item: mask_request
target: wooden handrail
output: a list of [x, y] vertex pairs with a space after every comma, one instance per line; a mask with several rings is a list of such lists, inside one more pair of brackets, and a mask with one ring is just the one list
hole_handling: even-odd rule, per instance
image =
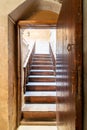
[[30, 72], [29, 73], [30, 68], [30, 64], [31, 64], [32, 57], [35, 51], [35, 42], [32, 50], [30, 54], [29, 54], [23, 67], [24, 71], [24, 94], [26, 90], [26, 83], [28, 82], [28, 78], [27, 78]]
[[52, 48], [49, 42], [50, 53], [52, 56], [52, 58], [54, 66], [56, 65], [56, 61], [54, 56]]

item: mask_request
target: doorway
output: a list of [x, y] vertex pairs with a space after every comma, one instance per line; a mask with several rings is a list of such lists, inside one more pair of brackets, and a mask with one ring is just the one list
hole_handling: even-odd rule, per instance
[[[22, 77], [21, 82], [21, 96], [21, 112], [22, 110], [21, 122], [22, 124], [26, 123], [27, 124], [33, 123], [34, 125], [34, 121], [37, 124], [39, 120], [40, 125], [41, 124], [55, 124], [56, 126], [56, 117], [51, 119], [51, 123], [50, 120], [51, 116], [56, 110], [56, 84], [55, 69], [55, 65], [54, 61], [56, 61], [56, 28], [42, 28], [34, 29], [33, 27], [31, 28], [21, 29], [20, 27], [20, 34], [21, 52], [21, 73]], [[29, 117], [26, 118], [24, 115], [24, 109], [26, 105], [27, 107], [27, 111], [30, 109], [34, 113], [39, 111], [40, 115], [42, 114], [42, 117], [36, 118], [37, 117], [33, 115], [32, 119], [29, 119]], [[46, 117], [43, 116], [43, 114], [46, 114]], [[27, 114], [28, 116], [28, 113], [31, 114], [29, 111]], [[29, 85], [26, 87], [27, 83]], [[44, 109], [42, 111], [42, 106]], [[49, 113], [51, 114], [49, 118]], [[28, 79], [28, 77], [32, 77]], [[33, 110], [33, 108], [34, 108], [36, 109]], [[37, 85], [38, 83], [38, 87]], [[29, 105], [29, 109], [28, 107]]]
[[[72, 31], [72, 37], [74, 34], [75, 38], [76, 39], [72, 39], [70, 43], [72, 44], [73, 40], [75, 42], [73, 43], [78, 43], [78, 38], [79, 40], [80, 46], [82, 42], [81, 36], [83, 35], [76, 35], [78, 34], [77, 31], [78, 31], [77, 26], [79, 24], [79, 31], [80, 29], [79, 34], [81, 34], [81, 23], [81, 19], [77, 21], [79, 21], [80, 21], [79, 23], [77, 22], [76, 23], [78, 17], [76, 17], [75, 18], [73, 13], [72, 12], [76, 13], [74, 14], [78, 14], [80, 13], [78, 12], [81, 11], [81, 8], [82, 7], [78, 5], [81, 5], [81, 1], [77, 0], [75, 4], [74, 3], [70, 4], [70, 2], [67, 0], [67, 3], [68, 1], [70, 5], [72, 5], [76, 8], [74, 8], [70, 6], [72, 10], [69, 10], [68, 11], [67, 5], [69, 5], [63, 2], [63, 4], [60, 16], [59, 17], [58, 28], [63, 30], [62, 32], [63, 32], [62, 39], [63, 43], [65, 42], [63, 41], [68, 41], [68, 44], [70, 40], [71, 35], [70, 37], [69, 33], [70, 35]], [[20, 94], [21, 96], [20, 91], [19, 93], [20, 89], [20, 81], [18, 83], [17, 91], [17, 95], [15, 91], [15, 95], [19, 96], [17, 97], [17, 101], [18, 100], [16, 104], [17, 106], [17, 110], [18, 110], [17, 112], [19, 116], [20, 114]], [[19, 75], [20, 71], [20, 47], [19, 42], [17, 46], [18, 47], [14, 47], [18, 50], [18, 62], [16, 67], [18, 67], [18, 80], [20, 80], [20, 74]], [[76, 125], [77, 125], [76, 127], [80, 129], [82, 128], [80, 127], [79, 126], [77, 122], [82, 122], [81, 121], [81, 118], [77, 118], [79, 117], [79, 113], [81, 113], [82, 112], [81, 109], [78, 109], [78, 106], [77, 109], [77, 113], [76, 117], [77, 116]], [[10, 32], [9, 30], [9, 34], [15, 37], [16, 37], [16, 32], [14, 31], [16, 31], [14, 23], [13, 24], [11, 23], [12, 26], [11, 26], [10, 30], [12, 30], [12, 29], [14, 30], [12, 34], [10, 34]], [[39, 7], [42, 7], [38, 9], [41, 9], [43, 8], [45, 11], [46, 9], [51, 10], [50, 7], [51, 6], [44, 6], [44, 4], [39, 3]], [[10, 16], [17, 22], [20, 18], [18, 15], [17, 17], [15, 16], [14, 18], [15, 10]], [[79, 97], [77, 96], [76, 95], [76, 100], [78, 105], [80, 102], [80, 107], [81, 105], [81, 98], [77, 98]], [[63, 14], [68, 14], [68, 16], [71, 16], [73, 16], [73, 17], [74, 22], [71, 19], [70, 21], [70, 17], [68, 21], [68, 17]], [[81, 48], [82, 48], [81, 46], [79, 47], [77, 47], [77, 45], [75, 49], [79, 48], [77, 49], [80, 51], [78, 51], [81, 55], [82, 53]], [[28, 18], [27, 16], [25, 17], [22, 15], [21, 14], [21, 19], [26, 19], [30, 20]], [[70, 45], [69, 43], [68, 49], [70, 49], [76, 46]], [[81, 94], [81, 92], [82, 88], [80, 83], [79, 86], [80, 89], [78, 89], [80, 93]], [[9, 41], [12, 43], [12, 47], [14, 43], [15, 46], [15, 42], [16, 40], [11, 41], [13, 42]], [[81, 58], [80, 59], [83, 57], [79, 57], [79, 54], [77, 57], [77, 59]], [[18, 115], [18, 119], [17, 122], [19, 122], [20, 118]], [[67, 129], [67, 127], [69, 128], [68, 124], [64, 129]], [[36, 7], [34, 9], [38, 8], [37, 7], [36, 5], [32, 7]], [[16, 58], [13, 60], [17, 62]], [[29, 26], [28, 22], [27, 21], [27, 26]], [[82, 62], [78, 62], [79, 65]], [[11, 64], [12, 63], [9, 63], [9, 67]], [[25, 11], [25, 15], [26, 13], [28, 11]], [[74, 24], [69, 24], [73, 22]], [[76, 26], [71, 26], [71, 25], [75, 25]], [[81, 73], [80, 74], [80, 79], [81, 77]], [[50, 5], [49, 3], [48, 1], [48, 5]], [[73, 14], [71, 15], [69, 14], [71, 13]], [[67, 36], [65, 35], [63, 34], [67, 34]], [[77, 61], [81, 61], [83, 60], [79, 60]], [[13, 87], [15, 86], [11, 87], [11, 90]], [[30, 13], [31, 15], [32, 10]], [[35, 22], [34, 20], [33, 25]], [[80, 94], [79, 96], [82, 97]], [[73, 9], [74, 9], [75, 9], [74, 12]], [[24, 25], [24, 23], [21, 24]], [[66, 31], [63, 31], [65, 30], [66, 28]], [[44, 3], [46, 2], [41, 2]], [[54, 11], [55, 13], [55, 8]], [[18, 9], [17, 11], [19, 12]], [[30, 19], [30, 14], [29, 17]], [[9, 69], [10, 71], [10, 66]], [[72, 124], [72, 119], [71, 122]], [[77, 5], [75, 6], [73, 5]], [[80, 9], [80, 10], [77, 10], [79, 9]], [[52, 16], [51, 18], [53, 18]], [[13, 52], [12, 50], [11, 52]], [[81, 72], [81, 70], [79, 71]], [[16, 99], [15, 97], [14, 99]], [[12, 116], [11, 118], [13, 118]], [[64, 13], [65, 12], [67, 13]], [[66, 32], [68, 33], [65, 33]], [[11, 78], [11, 75], [10, 76]], [[19, 90], [18, 89], [19, 87]], [[16, 111], [15, 112], [16, 114]], [[78, 111], [79, 110], [79, 112]]]

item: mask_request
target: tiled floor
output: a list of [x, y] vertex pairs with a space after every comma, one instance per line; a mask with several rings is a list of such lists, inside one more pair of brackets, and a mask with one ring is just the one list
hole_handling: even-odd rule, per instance
[[56, 126], [21, 126], [16, 130], [58, 130]]

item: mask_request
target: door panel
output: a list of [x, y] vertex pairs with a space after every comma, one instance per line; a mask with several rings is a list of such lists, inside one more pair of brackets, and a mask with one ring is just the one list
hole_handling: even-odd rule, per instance
[[[80, 20], [79, 25], [78, 27], [77, 17], [78, 11], [79, 9], [81, 13], [81, 1], [79, 0], [75, 1], [75, 0], [68, 1], [70, 0], [66, 0], [62, 2], [62, 6], [58, 21], [57, 30], [57, 40], [56, 61], [56, 77], [61, 74], [62, 77], [61, 82], [60, 79], [56, 78], [57, 86], [56, 88], [57, 92], [57, 122], [58, 130], [81, 130], [82, 128], [82, 91], [81, 93], [82, 87], [82, 83], [81, 79], [82, 67], [82, 30], [81, 15], [83, 14], [79, 14], [79, 20]], [[61, 93], [61, 100], [58, 100], [58, 94], [59, 90]], [[59, 65], [60, 59], [61, 61], [61, 70], [57, 66], [59, 66]], [[64, 79], [64, 78], [66, 78], [66, 83]], [[67, 93], [66, 97], [65, 94], [65, 93]], [[77, 31], [78, 29], [78, 33]], [[78, 40], [79, 38], [79, 42]], [[61, 71], [61, 73], [59, 72]], [[61, 124], [63, 125], [60, 125]]]

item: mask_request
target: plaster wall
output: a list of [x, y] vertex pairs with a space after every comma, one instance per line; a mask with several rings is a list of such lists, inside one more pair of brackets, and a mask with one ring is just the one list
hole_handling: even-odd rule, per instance
[[[1, 33], [0, 40], [0, 130], [9, 130], [9, 120], [10, 120], [8, 109], [9, 105], [8, 107], [8, 78], [9, 80], [8, 73], [8, 61], [9, 63], [8, 58], [8, 14], [20, 4], [25, 0], [2, 0], [4, 1], [0, 1], [0, 35]], [[11, 103], [10, 105], [12, 105]]]

